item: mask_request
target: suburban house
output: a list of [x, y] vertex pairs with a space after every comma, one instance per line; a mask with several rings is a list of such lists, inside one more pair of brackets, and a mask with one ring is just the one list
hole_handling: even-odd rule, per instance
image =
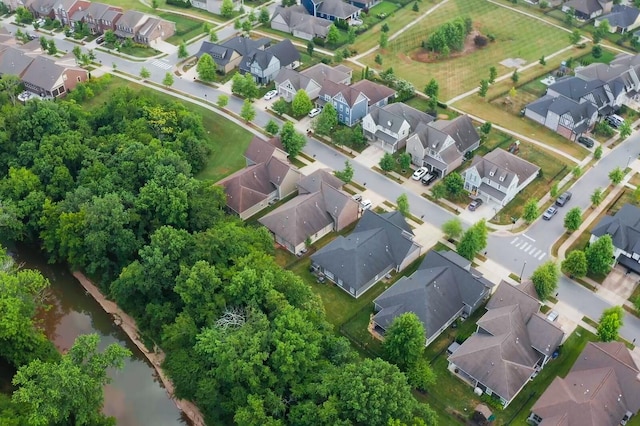
[[632, 99], [637, 99], [640, 88], [640, 55], [633, 55], [620, 54], [608, 64], [596, 63], [575, 70], [575, 76], [585, 81], [587, 81], [599, 79], [607, 83], [613, 97], [612, 106], [615, 110], [623, 104]]
[[613, 5], [610, 13], [597, 17], [594, 23], [594, 27], [598, 27], [602, 21], [607, 21], [610, 27], [609, 31], [613, 33], [617, 32], [622, 33], [632, 30], [640, 26], [640, 10], [635, 7], [619, 4], [621, 5]]
[[591, 232], [590, 243], [592, 243], [602, 236], [606, 234], [611, 236], [615, 250], [614, 256], [618, 263], [633, 272], [640, 273], [640, 208], [630, 204], [625, 204], [619, 211], [612, 216], [607, 215], [601, 219]]
[[[220, 15], [223, 1], [221, 0], [191, 0], [191, 5], [196, 8], [204, 10], [214, 14]], [[237, 0], [232, 0], [234, 7], [234, 11], [241, 2]]]
[[362, 123], [363, 131], [366, 138], [373, 143], [379, 143], [384, 150], [388, 152], [393, 153], [405, 147], [407, 138], [417, 129], [420, 123], [425, 124], [431, 123], [435, 118], [427, 114], [400, 102], [386, 105], [382, 107], [375, 106], [371, 107], [369, 113], [363, 118]]
[[314, 38], [319, 38], [324, 39], [328, 32], [328, 28], [332, 25], [331, 21], [313, 16], [308, 13], [304, 6], [300, 5], [287, 7], [277, 6], [271, 21], [271, 28], [291, 34], [296, 37], [306, 40], [311, 40]]
[[274, 79], [278, 95], [285, 99], [287, 102], [291, 102], [298, 90], [304, 90], [311, 100], [317, 99], [325, 79], [340, 84], [350, 85], [353, 72], [349, 67], [339, 64], [334, 67], [321, 63], [319, 63], [301, 72], [287, 68], [282, 68]]
[[381, 2], [383, 0], [349, 0], [349, 4], [350, 4], [357, 7], [361, 9], [369, 9], [375, 5]]
[[53, 8], [57, 1], [58, 0], [26, 0], [25, 7], [32, 13], [35, 18], [49, 18], [53, 19], [55, 16]]
[[503, 207], [507, 204], [521, 191], [538, 176], [541, 168], [523, 159], [498, 147], [484, 156], [475, 156], [470, 167], [465, 170], [462, 174], [465, 190], [471, 193], [474, 197], [493, 202]]
[[368, 114], [370, 108], [374, 106], [382, 107], [388, 104], [396, 94], [395, 90], [368, 80], [361, 80], [350, 86], [325, 79], [322, 85], [317, 102], [318, 105], [322, 106], [328, 102], [332, 103], [338, 114], [338, 118], [340, 122], [348, 126], [353, 126]]
[[4, 4], [9, 10], [13, 12], [19, 7], [24, 7], [24, 1], [22, 0], [1, 0], [0, 2]]
[[452, 251], [429, 251], [416, 272], [408, 277], [403, 277], [374, 300], [375, 315], [372, 317], [372, 333], [383, 336], [396, 317], [408, 312], [414, 312], [425, 327], [425, 345], [429, 345], [448, 327], [459, 317], [468, 317], [488, 298], [494, 284], [482, 277], [481, 273], [471, 267], [471, 262]]
[[394, 212], [379, 214], [369, 210], [365, 210], [363, 215], [357, 224], [353, 232], [346, 237], [340, 236], [311, 256], [311, 266], [316, 272], [325, 276], [353, 297], [358, 298], [390, 272], [394, 270], [399, 272], [419, 257], [422, 246], [413, 241], [414, 235], [410, 227], [400, 212]]
[[588, 342], [565, 378], [556, 377], [534, 404], [528, 419], [531, 424], [538, 425], [589, 426], [614, 426], [623, 425], [640, 410], [640, 370], [629, 349], [622, 342]]
[[576, 18], [582, 20], [588, 20], [593, 19], [603, 14], [606, 14], [610, 12], [612, 8], [613, 0], [569, 0], [562, 5], [562, 11], [567, 13], [573, 10]]
[[547, 94], [535, 101], [525, 106], [525, 116], [539, 123], [570, 140], [576, 140], [578, 136], [591, 130], [597, 121], [598, 113], [598, 109], [593, 103], [585, 101], [581, 103], [564, 96], [559, 96], [555, 97]]
[[320, 169], [307, 176], [302, 177], [298, 184], [298, 196], [259, 219], [260, 223], [269, 229], [273, 234], [276, 242], [294, 254], [299, 254], [305, 252], [307, 243], [312, 243], [333, 231], [340, 231], [357, 220], [360, 206], [347, 194], [342, 192], [341, 189], [344, 183], [326, 170]]
[[264, 49], [256, 49], [244, 55], [240, 61], [239, 65], [239, 69], [242, 74], [250, 73], [254, 78], [257, 83], [265, 85], [270, 83], [276, 76], [280, 69], [285, 68], [294, 69], [300, 65], [300, 54], [290, 40], [286, 39]]
[[84, 0], [58, 0], [54, 5], [53, 9], [55, 17], [63, 26], [71, 26], [71, 16], [78, 11], [87, 9], [91, 2]]
[[301, 0], [301, 3], [310, 15], [331, 21], [338, 19], [347, 21], [352, 20], [358, 20], [361, 9], [358, 7], [342, 1], [343, 0]]
[[426, 124], [420, 123], [412, 134], [407, 138], [406, 147], [406, 152], [412, 156], [412, 163], [420, 167], [426, 165], [430, 172], [443, 177], [461, 165], [466, 154], [478, 148], [480, 141], [480, 137], [471, 120], [467, 115], [462, 115], [452, 120], [438, 120]]
[[471, 385], [478, 394], [484, 393], [493, 398], [505, 407], [509, 405], [526, 384], [545, 366], [562, 341], [564, 333], [559, 327], [545, 318], [539, 311], [541, 303], [535, 296], [535, 291], [531, 282], [521, 284], [516, 287], [503, 280], [487, 304], [487, 311], [477, 323], [477, 331], [456, 349], [449, 357], [449, 370]]
[[121, 38], [129, 38], [138, 43], [149, 45], [158, 40], [164, 40], [175, 34], [176, 28], [174, 22], [169, 21], [137, 11], [131, 10], [127, 10], [122, 15], [115, 23], [115, 35]]
[[290, 163], [283, 156], [280, 142], [278, 138], [273, 138], [267, 142], [255, 137], [245, 152], [248, 165], [247, 167], [223, 179], [219, 183], [225, 190], [228, 209], [244, 220], [248, 218], [267, 207], [274, 202], [295, 192], [300, 178], [300, 173], [291, 167]]
[[71, 26], [78, 22], [86, 23], [92, 34], [104, 34], [107, 30], [115, 31], [117, 22], [123, 14], [123, 10], [121, 8], [101, 3], [92, 2], [86, 9], [78, 10], [71, 14]]

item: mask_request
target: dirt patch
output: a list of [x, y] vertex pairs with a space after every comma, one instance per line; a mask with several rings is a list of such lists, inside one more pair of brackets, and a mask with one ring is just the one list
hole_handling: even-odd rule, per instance
[[440, 119], [448, 120], [449, 118], [450, 117], [446, 114], [438, 114], [437, 118]]
[[[474, 42], [475, 36], [483, 36], [479, 30], [475, 29], [466, 37], [463, 49], [460, 51], [452, 52], [446, 59], [451, 59], [467, 55], [477, 50], [480, 50], [487, 46], [480, 47]], [[422, 48], [419, 48], [410, 54], [410, 58], [417, 62], [428, 63], [440, 61], [442, 59], [438, 53], [428, 51]], [[488, 39], [486, 43], [489, 43]]]

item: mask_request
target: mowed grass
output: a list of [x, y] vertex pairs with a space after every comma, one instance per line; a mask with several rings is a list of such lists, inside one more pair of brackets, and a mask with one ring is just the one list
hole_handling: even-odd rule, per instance
[[169, 21], [175, 22], [176, 26], [176, 33], [165, 41], [176, 45], [179, 44], [183, 41], [187, 41], [203, 33], [203, 23], [204, 22], [193, 18], [166, 12], [157, 13], [160, 17]]
[[106, 0], [102, 3], [108, 4], [114, 6], [120, 7], [124, 10], [135, 10], [147, 13], [153, 13], [153, 9], [147, 6], [138, 0]]
[[[547, 56], [569, 45], [568, 33], [540, 21], [488, 2], [484, 0], [451, 0], [390, 43], [386, 49], [380, 49], [360, 61], [374, 69], [386, 69], [392, 66], [396, 75], [411, 82], [418, 88], [423, 88], [432, 77], [440, 84], [440, 99], [446, 100], [477, 87], [480, 80], [488, 77], [488, 71], [491, 66], [497, 66], [500, 74], [504, 74], [508, 69], [498, 64], [508, 58], [521, 58], [528, 62], [536, 61], [543, 55]], [[484, 35], [492, 34], [496, 40], [483, 48], [472, 52], [428, 63], [420, 62], [412, 59], [413, 55], [422, 51], [421, 44], [436, 28], [458, 16], [472, 18], [474, 27]], [[373, 61], [377, 54], [381, 54], [383, 61], [382, 67]]]

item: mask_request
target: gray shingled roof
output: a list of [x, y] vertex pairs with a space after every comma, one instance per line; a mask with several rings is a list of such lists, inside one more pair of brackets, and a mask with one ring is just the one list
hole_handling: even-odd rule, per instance
[[600, 237], [606, 234], [610, 235], [613, 241], [614, 246], [629, 253], [640, 253], [640, 208], [630, 204], [626, 204], [613, 216], [607, 215], [601, 219], [591, 232], [595, 237]]
[[[505, 187], [509, 187], [514, 178], [517, 177], [520, 184], [539, 172], [540, 168], [533, 164], [500, 148], [498, 148], [483, 156], [475, 156], [469, 169], [475, 167], [481, 177], [497, 183]], [[493, 177], [490, 173], [493, 172]]]
[[233, 54], [234, 49], [230, 47], [226, 47], [218, 44], [207, 41], [204, 41], [201, 45], [199, 51], [195, 54], [198, 59], [205, 54], [209, 54], [217, 65], [223, 66], [229, 63]]
[[585, 102], [579, 103], [562, 95], [555, 97], [548, 95], [546, 95], [527, 105], [526, 108], [546, 117], [547, 111], [551, 111], [559, 115], [569, 114], [576, 124], [592, 116], [597, 110], [596, 106], [590, 102]]
[[24, 74], [23, 73], [22, 80], [26, 83], [28, 83], [45, 90], [50, 91], [54, 90], [59, 85], [58, 81], [64, 72], [65, 68], [57, 64], [53, 59], [42, 56], [37, 56], [29, 66]]
[[315, 35], [313, 36], [325, 37], [328, 32], [328, 28], [332, 25], [332, 21], [320, 18], [310, 15], [302, 5], [296, 5], [288, 7], [277, 6], [274, 13], [273, 17], [280, 15], [284, 20], [291, 30], [296, 30]]
[[315, 4], [319, 5], [317, 8], [318, 13], [321, 13], [340, 18], [345, 19], [349, 17], [361, 9], [357, 7], [342, 1], [343, 0], [312, 0]]
[[15, 75], [21, 77], [22, 75], [27, 69], [34, 59], [33, 57], [27, 55], [19, 49], [11, 47], [7, 47], [4, 51], [0, 52], [0, 75], [5, 74]]
[[584, 13], [582, 14], [590, 15], [593, 13], [603, 9], [601, 3], [597, 0], [570, 0], [563, 5], [574, 9], [576, 11]]
[[341, 82], [349, 78], [351, 74], [351, 70], [345, 70], [343, 65], [332, 67], [323, 63], [319, 63], [311, 67], [300, 72], [301, 75], [312, 79], [321, 86], [324, 80], [327, 79], [334, 82]]
[[120, 18], [117, 23], [118, 26], [121, 26], [135, 30], [138, 25], [142, 22], [146, 22], [146, 18], [147, 20], [149, 16], [144, 13], [133, 10], [126, 10]]
[[276, 149], [284, 150], [284, 148], [279, 137], [275, 137], [265, 140], [257, 136], [254, 136], [249, 145], [245, 151], [244, 156], [250, 161], [254, 163], [260, 163], [265, 162], [272, 157]]
[[487, 291], [487, 287], [483, 281], [469, 272], [470, 262], [465, 260], [467, 264], [462, 266], [448, 259], [449, 252], [442, 252], [430, 251], [425, 258], [416, 272], [409, 277], [404, 277], [378, 297], [374, 302], [381, 309], [374, 317], [374, 322], [383, 328], [387, 328], [397, 316], [407, 312], [414, 312], [425, 326], [425, 335], [427, 339], [433, 337], [439, 329], [449, 321], [467, 304], [472, 308], [477, 306]]
[[361, 288], [376, 276], [390, 267], [400, 265], [407, 255], [419, 246], [411, 240], [404, 229], [396, 225], [398, 218], [394, 215], [380, 215], [367, 209], [351, 234], [346, 237], [340, 236], [311, 256], [313, 263], [317, 264], [339, 276], [347, 286], [352, 287], [357, 290]]
[[562, 419], [565, 426], [618, 426], [627, 411], [635, 414], [640, 408], [640, 382], [638, 378], [639, 370], [625, 345], [619, 342], [589, 342], [586, 346], [565, 378], [557, 377], [534, 404], [531, 411], [544, 419], [543, 424], [550, 424], [553, 419]]
[[369, 105], [375, 104], [385, 99], [395, 96], [396, 92], [395, 90], [388, 87], [371, 81], [366, 79], [364, 79], [355, 83], [350, 87], [361, 92], [369, 99]]
[[599, 106], [603, 106], [604, 104], [611, 103], [612, 99], [609, 99], [606, 92], [605, 87], [607, 83], [601, 80], [597, 79], [587, 81], [574, 76], [570, 76], [559, 79], [553, 84], [549, 86], [549, 90], [552, 90], [568, 98], [578, 102], [583, 98], [590, 94], [594, 97], [593, 101]]
[[609, 14], [599, 17], [598, 20], [607, 20], [611, 27], [617, 27], [625, 29], [634, 24], [638, 18], [640, 14], [640, 10], [634, 7], [626, 5], [618, 4], [620, 5], [613, 5], [611, 12]]
[[280, 61], [280, 66], [285, 67], [289, 66], [295, 62], [300, 60], [300, 54], [298, 51], [289, 39], [283, 39], [283, 40], [272, 46], [266, 49]]
[[302, 177], [298, 184], [298, 193], [312, 193], [320, 190], [322, 183], [330, 185], [330, 186], [339, 190], [343, 188], [344, 182], [328, 171], [331, 169], [318, 169], [309, 175]]
[[409, 106], [401, 102], [396, 102], [381, 107], [373, 106], [369, 112], [375, 123], [396, 133], [398, 132], [403, 122], [407, 122], [409, 124], [411, 131], [415, 130], [420, 123], [428, 124], [434, 120], [434, 117]]

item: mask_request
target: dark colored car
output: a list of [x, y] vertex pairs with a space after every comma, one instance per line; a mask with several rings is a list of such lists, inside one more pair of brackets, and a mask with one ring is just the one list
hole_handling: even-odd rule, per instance
[[96, 43], [99, 44], [100, 44], [104, 43], [105, 39], [104, 36], [100, 36], [96, 39]]
[[421, 183], [426, 186], [426, 185], [430, 185], [431, 183], [437, 179], [437, 175], [435, 174], [428, 173], [428, 174], [424, 176], [421, 180]]
[[572, 193], [567, 191], [560, 195], [554, 204], [560, 207], [564, 206], [571, 198], [572, 194], [570, 194]]
[[475, 211], [479, 206], [483, 204], [483, 200], [478, 198], [479, 199], [475, 199], [469, 204], [468, 209], [471, 211]]
[[594, 145], [594, 141], [591, 139], [587, 137], [583, 136], [579, 136], [577, 140], [578, 142], [588, 148], [592, 148]]

